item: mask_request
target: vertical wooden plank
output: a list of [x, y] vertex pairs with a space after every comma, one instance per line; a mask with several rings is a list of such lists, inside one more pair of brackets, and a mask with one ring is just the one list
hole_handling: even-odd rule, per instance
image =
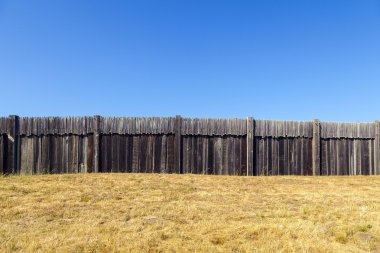
[[208, 150], [209, 152], [208, 143], [209, 145], [208, 139], [207, 137], [202, 137], [202, 174], [208, 174]]
[[188, 167], [189, 162], [187, 161], [189, 160], [188, 153], [189, 155], [188, 148], [188, 144], [189, 140], [188, 136], [183, 136], [182, 145], [183, 146], [182, 151], [183, 152], [182, 155], [183, 159], [182, 160], [182, 165], [183, 171], [185, 174], [188, 173], [189, 165]]
[[33, 170], [33, 174], [37, 174], [37, 172], [42, 165], [43, 161], [43, 158], [41, 153], [42, 147], [42, 136], [38, 136], [36, 139], [37, 144], [36, 144], [38, 148], [37, 148], [35, 152], [35, 156], [37, 157], [35, 166], [34, 166]]
[[188, 149], [187, 149], [189, 161], [188, 159], [188, 168], [187, 173], [191, 173], [193, 172], [194, 160], [194, 154], [193, 156], [194, 148], [194, 136], [189, 136], [188, 143]]
[[360, 139], [356, 139], [358, 140], [355, 140], [357, 144], [358, 148], [357, 146], [357, 163], [358, 167], [357, 171], [357, 175], [362, 175], [362, 141]]
[[289, 168], [288, 170], [290, 162], [289, 161], [289, 147], [288, 140], [289, 140], [288, 138], [284, 138], [284, 175], [289, 175]]
[[118, 164], [119, 160], [119, 154], [118, 150], [119, 142], [119, 135], [117, 134], [111, 134], [110, 138], [112, 139], [112, 143], [110, 147], [111, 149], [111, 154], [110, 159], [111, 157], [111, 164], [110, 162], [111, 167], [111, 169], [110, 167], [112, 173], [119, 172]]
[[371, 141], [367, 139], [363, 139], [361, 140], [362, 144], [362, 175], [370, 175], [370, 151], [368, 143]]
[[196, 161], [197, 166], [196, 170], [197, 170], [196, 174], [202, 174], [203, 169], [204, 171], [203, 164], [203, 137], [201, 136], [197, 136], [196, 156], [197, 163]]
[[[100, 158], [99, 159], [98, 172], [106, 172], [107, 164], [106, 165], [108, 153], [106, 152], [108, 151], [106, 147], [107, 147], [107, 143], [108, 135], [102, 134], [103, 135], [99, 136], [99, 140], [100, 150], [102, 150], [103, 151], [99, 153]], [[94, 160], [94, 172], [95, 170], [95, 158]], [[94, 143], [95, 141], [95, 136], [94, 138]], [[94, 153], [95, 151], [95, 147], [94, 148]], [[95, 143], [93, 144], [95, 145]]]
[[58, 151], [57, 153], [58, 140], [56, 135], [51, 135], [50, 137], [49, 148], [50, 152], [51, 150], [50, 163], [50, 174], [57, 174], [58, 162]]
[[248, 174], [246, 173], [243, 174], [243, 172], [241, 166], [241, 159], [242, 155], [241, 146], [241, 138], [236, 136], [234, 144], [235, 154], [234, 167], [235, 175], [241, 175], [239, 176], [246, 175]]
[[174, 135], [168, 135], [167, 138], [167, 152], [166, 150], [167, 158], [167, 163], [168, 173], [177, 173], [176, 168], [174, 161], [174, 143], [175, 139]]
[[161, 146], [160, 151], [161, 149], [160, 162], [160, 173], [166, 173], [168, 172], [167, 163], [167, 136], [164, 134], [161, 139]]
[[278, 175], [284, 175], [285, 173], [285, 142], [284, 138], [279, 138], [277, 139], [279, 144], [278, 149], [278, 155], [279, 163], [278, 161], [279, 166], [278, 171]]
[[154, 146], [153, 142], [152, 135], [147, 135], [146, 138], [147, 136], [146, 154], [147, 152], [146, 158], [147, 160], [146, 165], [146, 169], [145, 171], [149, 173], [153, 173], [153, 169], [154, 165], [153, 163], [154, 159]]
[[100, 156], [100, 127], [99, 129], [100, 123], [100, 117], [99, 115], [95, 115], [94, 117], [93, 115], [93, 127], [94, 131], [93, 136], [93, 147], [94, 149], [92, 153], [93, 153], [93, 172], [97, 173], [99, 172]]
[[8, 142], [8, 148], [7, 169], [6, 173], [17, 174], [19, 173], [19, 158], [20, 154], [19, 139], [19, 116], [15, 115], [9, 115], [8, 120], [7, 128]]
[[300, 155], [301, 151], [300, 147], [300, 143], [302, 139], [300, 138], [292, 138], [293, 146], [292, 144], [293, 150], [293, 155], [292, 153], [293, 158], [294, 166], [293, 165], [292, 175], [301, 175], [300, 164]]
[[222, 139], [222, 171], [222, 175], [228, 175], [228, 163], [229, 149], [228, 140], [226, 136], [223, 136]]
[[380, 148], [380, 122], [376, 120], [374, 123], [375, 127], [375, 135], [373, 151], [374, 153], [374, 167], [373, 174], [375, 175], [379, 175], [380, 173], [380, 152], [379, 154]]
[[313, 176], [318, 175], [320, 175], [321, 169], [320, 163], [321, 165], [320, 158], [320, 131], [321, 133], [320, 125], [320, 121], [316, 119], [314, 120], [313, 121], [313, 130], [312, 149], [312, 164]]
[[213, 138], [214, 137], [210, 136], [208, 138], [207, 136], [208, 146], [208, 169], [207, 174], [212, 175], [210, 174], [215, 174], [215, 170], [214, 155], [214, 145]]
[[278, 143], [279, 143], [277, 138], [272, 138], [272, 160], [273, 158], [272, 165], [273, 175], [279, 175], [279, 162], [278, 147]]
[[352, 143], [353, 143], [351, 139], [347, 139], [346, 144], [347, 142], [348, 148], [349, 162], [348, 171], [348, 175], [352, 175], [353, 167], [353, 157], [354, 159], [353, 152], [353, 147]]
[[79, 148], [80, 143], [79, 136], [77, 135], [73, 135], [73, 168], [73, 172], [76, 173], [80, 172], [80, 165]]
[[297, 151], [298, 138], [290, 138], [291, 148], [291, 167], [290, 171], [291, 175], [297, 175], [298, 163], [297, 158], [298, 152], [297, 154], [298, 149]]
[[139, 154], [140, 159], [139, 160], [139, 168], [138, 172], [140, 173], [143, 172], [147, 172], [147, 161], [149, 160], [148, 153], [148, 144], [147, 135], [140, 135], [140, 139]]
[[347, 143], [347, 139], [342, 139], [341, 152], [341, 170], [343, 175], [347, 175], [348, 173], [348, 152]]
[[74, 167], [75, 167], [73, 163], [74, 158], [73, 151], [73, 142], [74, 136], [72, 135], [68, 135], [67, 138], [68, 138], [67, 141], [68, 150], [67, 155], [67, 161], [68, 165], [67, 169], [67, 173], [74, 173]]
[[305, 138], [300, 138], [301, 143], [300, 144], [300, 155], [299, 153], [300, 159], [300, 165], [299, 172], [300, 170], [300, 175], [305, 175], [304, 169], [305, 167], [305, 154], [304, 156], [306, 148], [304, 146], [304, 142], [306, 141]]
[[353, 150], [353, 164], [352, 175], [356, 175], [357, 173], [357, 159], [358, 161], [357, 156], [357, 143], [355, 139], [352, 140]]
[[59, 135], [56, 135], [56, 169], [56, 173], [61, 174], [63, 173], [62, 168], [63, 167], [62, 160], [62, 149], [63, 137]]
[[369, 149], [369, 157], [370, 175], [375, 175], [374, 162], [374, 141], [373, 139], [369, 139], [368, 141]]
[[64, 173], [68, 173], [69, 168], [68, 161], [68, 151], [69, 153], [68, 140], [69, 136], [67, 135], [60, 137], [63, 138], [63, 151], [61, 155], [62, 157], [63, 155], [63, 168], [62, 168]]
[[127, 157], [127, 172], [131, 173], [133, 168], [133, 137], [132, 135], [128, 135], [128, 139], [127, 142], [128, 149], [126, 153]]
[[5, 144], [4, 146], [5, 141], [4, 134], [0, 133], [0, 175], [4, 174], [5, 164]]
[[214, 139], [214, 164], [215, 168], [214, 171], [216, 175], [221, 175], [222, 173], [222, 143], [223, 141], [221, 137], [220, 136], [216, 136], [212, 139]]
[[87, 141], [87, 145], [86, 145], [85, 149], [87, 160], [87, 165], [86, 163], [87, 171], [88, 172], [94, 172], [94, 153], [93, 155], [94, 149], [94, 139], [93, 134], [90, 134], [86, 136]]
[[266, 139], [267, 143], [265, 149], [266, 147], [267, 152], [266, 153], [266, 161], [267, 175], [272, 175], [270, 176], [276, 175], [273, 172], [272, 163], [273, 165], [272, 154], [272, 146], [273, 138], [271, 137]]
[[108, 154], [106, 158], [107, 159], [106, 164], [106, 169], [101, 168], [102, 170], [102, 172], [108, 172], [108, 173], [112, 172], [112, 146], [114, 141], [113, 136], [114, 135], [111, 134], [107, 135], [108, 142], [105, 144], [108, 144], [104, 147], [107, 149]]
[[36, 172], [37, 174], [48, 173], [50, 173], [49, 172], [51, 165], [51, 158], [52, 154], [49, 147], [50, 145], [50, 140], [51, 136], [47, 135], [43, 135], [42, 138], [41, 143], [41, 147], [40, 154], [42, 158], [41, 161], [42, 161], [41, 165]]
[[162, 158], [161, 154], [162, 140], [162, 135], [158, 135], [154, 136], [154, 146], [155, 144], [154, 151], [154, 160], [153, 164], [154, 164], [153, 172], [156, 173], [161, 173], [161, 160]]
[[336, 141], [335, 139], [336, 146], [335, 144], [336, 149], [335, 147], [336, 155], [335, 153], [336, 161], [336, 175], [341, 175], [341, 150], [340, 146], [341, 146], [342, 139], [337, 139]]
[[[239, 136], [240, 144], [240, 157], [241, 155], [240, 164], [241, 175], [247, 175], [247, 152], [244, 151], [246, 151], [247, 143], [246, 145], [247, 139], [242, 136], [240, 138]], [[253, 151], [253, 156], [255, 157], [256, 153], [255, 152], [255, 148]], [[253, 166], [255, 166], [255, 158], [253, 160]], [[255, 142], [255, 140], [252, 141]], [[254, 175], [254, 170], [253, 173]]]
[[140, 137], [136, 135], [133, 135], [132, 138], [133, 139], [132, 144], [133, 142], [132, 151], [132, 172], [135, 173], [139, 172], [139, 153], [140, 147], [139, 149], [140, 143]]
[[30, 162], [29, 155], [30, 141], [29, 143], [27, 136], [26, 138], [22, 138], [20, 139], [21, 151], [22, 149], [21, 153], [20, 166], [21, 167], [20, 174], [28, 174], [29, 166]]
[[190, 156], [189, 165], [189, 169], [188, 173], [189, 173], [193, 174], [196, 167], [195, 148], [196, 150], [196, 137], [194, 136], [190, 136], [189, 149], [189, 158]]
[[247, 176], [253, 176], [254, 174], [254, 137], [255, 127], [254, 122], [255, 124], [253, 117], [248, 117], [247, 120], [247, 145], [246, 149], [247, 157]]
[[126, 164], [126, 150], [128, 149], [127, 144], [127, 136], [123, 135], [120, 135], [119, 145], [118, 149], [119, 155], [119, 162], [118, 164], [119, 168], [119, 172], [126, 172], [127, 165]]
[[258, 161], [256, 169], [257, 173], [256, 175], [258, 176], [262, 176], [265, 175], [264, 160], [265, 160], [264, 157], [265, 145], [264, 138], [260, 138], [258, 144], [258, 154], [257, 159]]
[[329, 157], [330, 155], [331, 166], [330, 175], [336, 175], [336, 141], [337, 143], [336, 139], [330, 139], [330, 150]]
[[326, 171], [327, 165], [326, 157], [325, 153], [327, 152], [326, 150], [327, 146], [326, 144], [326, 140], [321, 140], [321, 152], [323, 155], [321, 157], [321, 175], [326, 175]]
[[175, 171], [180, 174], [183, 174], [183, 171], [181, 167], [181, 133], [182, 117], [179, 115], [177, 115], [175, 121], [175, 127], [174, 154]]
[[195, 136], [190, 136], [189, 139], [189, 150], [188, 148], [189, 156], [189, 164], [188, 173], [194, 173], [195, 161], [194, 155], [195, 149]]

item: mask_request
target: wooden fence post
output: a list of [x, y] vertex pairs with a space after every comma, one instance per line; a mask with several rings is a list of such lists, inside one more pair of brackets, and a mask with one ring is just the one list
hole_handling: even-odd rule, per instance
[[320, 154], [321, 156], [320, 149], [320, 131], [321, 125], [320, 127], [320, 122], [318, 119], [314, 119], [316, 120], [313, 120], [313, 128], [312, 147], [312, 170], [313, 176], [320, 175], [321, 175], [321, 159]]
[[100, 150], [100, 117], [99, 115], [95, 115], [93, 118], [93, 122], [94, 132], [93, 136], [94, 140], [93, 139], [94, 147], [93, 158], [94, 160], [93, 165], [94, 163], [94, 168], [93, 172], [97, 173], [99, 172]]
[[380, 122], [376, 120], [374, 123], [375, 125], [375, 131], [374, 148], [374, 169], [373, 174], [375, 175], [379, 175], [380, 173], [380, 160], [379, 162], [380, 156], [379, 152], [380, 140]]
[[247, 145], [247, 176], [253, 176], [254, 174], [254, 133], [255, 131], [254, 120], [252, 117], [248, 117], [247, 120], [247, 141], [246, 139]]
[[183, 174], [183, 170], [181, 164], [181, 132], [182, 118], [180, 115], [176, 115], [175, 122], [175, 131], [174, 150], [175, 154], [174, 155], [175, 170], [177, 174], [178, 173]]
[[19, 163], [20, 151], [19, 129], [19, 116], [15, 115], [9, 115], [8, 120], [7, 129], [8, 145], [7, 172], [8, 173], [16, 174], [20, 173]]

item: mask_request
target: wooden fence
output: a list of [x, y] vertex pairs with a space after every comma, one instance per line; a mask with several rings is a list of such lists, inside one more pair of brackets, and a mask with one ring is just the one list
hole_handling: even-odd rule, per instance
[[101, 172], [193, 173], [198, 174], [237, 175], [380, 175], [379, 135], [380, 123], [376, 121], [372, 123], [334, 123], [315, 120], [307, 122], [295, 121], [279, 121], [247, 119], [206, 119], [174, 117], [159, 118], [109, 117], [20, 117], [13, 115], [0, 118], [0, 173], [27, 174]]

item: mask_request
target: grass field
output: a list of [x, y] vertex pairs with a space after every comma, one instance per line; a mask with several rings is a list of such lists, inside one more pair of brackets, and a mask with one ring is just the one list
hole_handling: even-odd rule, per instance
[[151, 174], [82, 174], [76, 175], [14, 176], [0, 178], [0, 252], [380, 252], [380, 177], [249, 177]]

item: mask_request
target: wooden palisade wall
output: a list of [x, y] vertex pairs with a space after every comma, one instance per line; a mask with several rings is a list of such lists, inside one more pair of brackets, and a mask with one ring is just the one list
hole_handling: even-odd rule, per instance
[[341, 123], [313, 121], [283, 121], [244, 119], [206, 119], [174, 117], [159, 118], [113, 117], [20, 117], [13, 115], [0, 118], [0, 174], [33, 174], [105, 172], [158, 173], [182, 173], [230, 175], [380, 175], [380, 163], [379, 144], [380, 123], [376, 121], [372, 123]]

